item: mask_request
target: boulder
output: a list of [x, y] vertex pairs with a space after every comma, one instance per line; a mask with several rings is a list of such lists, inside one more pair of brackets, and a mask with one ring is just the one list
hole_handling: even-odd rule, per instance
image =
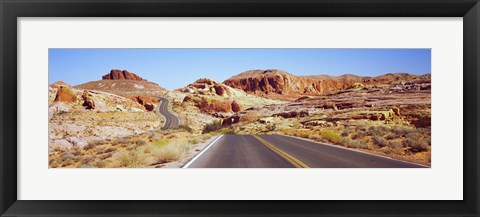
[[147, 104], [144, 104], [145, 109], [148, 111], [153, 111], [155, 109], [155, 105], [150, 103], [145, 103]]
[[144, 108], [148, 111], [152, 111], [155, 109], [156, 105], [158, 105], [160, 101], [159, 98], [155, 97], [147, 96], [135, 96], [131, 97], [127, 97], [129, 98], [144, 106]]
[[234, 115], [223, 119], [222, 124], [224, 126], [232, 126], [230, 125], [235, 124], [239, 122], [240, 122], [241, 117], [238, 115]]
[[92, 95], [88, 90], [84, 90], [83, 95], [82, 93], [82, 98], [84, 101], [82, 105], [87, 109], [92, 110], [94, 110], [96, 106], [95, 107], [95, 102]]
[[266, 124], [273, 123], [273, 117], [265, 117], [267, 118], [262, 118], [258, 119], [259, 122], [263, 124]]
[[233, 112], [238, 112], [242, 110], [242, 109], [239, 103], [237, 102], [239, 101], [234, 100], [233, 102], [232, 100], [231, 107]]

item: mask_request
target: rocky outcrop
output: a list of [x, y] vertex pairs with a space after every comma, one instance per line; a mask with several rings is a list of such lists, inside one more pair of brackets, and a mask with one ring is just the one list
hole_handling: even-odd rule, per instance
[[228, 100], [221, 100], [204, 96], [190, 95], [191, 96], [186, 96], [183, 100], [183, 102], [193, 102], [196, 107], [202, 112], [211, 114], [219, 112], [232, 112], [232, 103]]
[[219, 82], [206, 78], [201, 78], [183, 88], [177, 89], [180, 91], [186, 93], [215, 96], [229, 97], [234, 96], [243, 96], [247, 94], [241, 91], [237, 90], [236, 90]]
[[235, 101], [232, 101], [231, 106], [233, 112], [240, 112], [242, 109], [241, 105], [239, 104], [237, 100], [233, 100]]
[[55, 97], [54, 102], [74, 103], [78, 102], [77, 101], [77, 99], [76, 95], [72, 89], [66, 86], [60, 86]]
[[95, 102], [92, 95], [88, 90], [84, 90], [83, 95], [82, 93], [82, 98], [84, 101], [82, 105], [87, 109], [94, 110], [96, 106], [95, 107]]
[[223, 119], [222, 124], [224, 126], [230, 126], [232, 125], [240, 122], [241, 116], [237, 114], [232, 116], [231, 116]]
[[127, 97], [137, 102], [143, 106], [144, 106], [147, 111], [152, 111], [155, 109], [156, 105], [158, 105], [160, 101], [159, 98], [155, 97], [145, 96], [135, 96], [131, 97]]
[[279, 117], [288, 118], [305, 117], [310, 115], [310, 113], [308, 111], [304, 110], [302, 111], [291, 111], [278, 113], [273, 115], [273, 117]]
[[103, 76], [102, 75], [102, 80], [131, 80], [146, 81], [146, 80], [137, 75], [126, 70], [112, 69], [109, 73]]

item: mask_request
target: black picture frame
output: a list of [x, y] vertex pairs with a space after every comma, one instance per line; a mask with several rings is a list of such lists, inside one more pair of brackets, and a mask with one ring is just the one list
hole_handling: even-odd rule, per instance
[[[71, 0], [0, 0], [1, 27], [0, 90], [0, 196], [0, 213], [4, 216], [479, 216], [479, 181], [479, 158], [478, 140], [480, 132], [478, 127], [479, 121], [479, 38], [480, 5], [477, 0], [242, 0], [121, 0], [117, 1]], [[171, 17], [400, 17], [463, 17], [463, 45], [464, 123], [463, 200], [457, 201], [33, 201], [17, 200], [17, 54], [17, 17]]]

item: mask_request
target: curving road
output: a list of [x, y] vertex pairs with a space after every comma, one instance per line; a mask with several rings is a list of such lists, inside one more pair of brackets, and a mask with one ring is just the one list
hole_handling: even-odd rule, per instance
[[163, 97], [159, 97], [160, 100], [159, 109], [160, 114], [164, 117], [165, 121], [163, 126], [162, 129], [176, 128], [177, 127], [180, 125], [180, 121], [178, 117], [174, 114], [169, 111], [168, 107], [169, 101], [168, 99]]
[[182, 168], [399, 168], [424, 168], [425, 166], [393, 159], [350, 149], [314, 142], [295, 137], [279, 135], [222, 135], [215, 140]]

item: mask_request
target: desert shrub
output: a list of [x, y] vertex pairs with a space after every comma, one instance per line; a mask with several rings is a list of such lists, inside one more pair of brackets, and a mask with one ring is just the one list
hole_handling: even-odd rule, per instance
[[270, 124], [272, 125], [267, 125], [266, 127], [268, 131], [275, 131], [277, 128], [275, 124]]
[[352, 134], [351, 138], [355, 140], [355, 139], [359, 139], [365, 137], [366, 135], [366, 133], [364, 132], [357, 132], [353, 134]]
[[391, 130], [396, 136], [397, 137], [404, 137], [409, 133], [410, 129], [408, 127], [400, 126], [394, 126]]
[[354, 140], [350, 139], [346, 137], [343, 137], [340, 141], [341, 145], [342, 145], [349, 148], [366, 148], [367, 146], [366, 144], [361, 142], [362, 141]]
[[75, 157], [73, 154], [67, 152], [67, 153], [62, 154], [60, 158], [61, 164], [63, 166], [68, 166], [74, 163]]
[[195, 137], [189, 140], [190, 145], [191, 144], [196, 144], [202, 142], [202, 140], [200, 138], [196, 137]]
[[180, 144], [170, 144], [166, 146], [160, 148], [156, 148], [152, 150], [152, 155], [157, 163], [166, 163], [178, 160], [181, 156], [187, 152], [188, 150], [189, 145], [184, 143]]
[[302, 128], [303, 126], [300, 122], [296, 122], [294, 123], [293, 124], [293, 128], [298, 129]]
[[235, 129], [231, 127], [227, 127], [229, 128], [220, 128], [222, 129], [218, 130], [218, 133], [223, 134], [235, 134]]
[[367, 130], [366, 126], [362, 125], [358, 125], [355, 127], [355, 131], [361, 131], [366, 132]]
[[164, 146], [169, 143], [169, 140], [165, 138], [160, 138], [155, 140], [152, 142], [152, 146], [153, 145], [157, 147], [160, 147]]
[[86, 156], [86, 157], [82, 159], [81, 164], [84, 165], [91, 165], [89, 164], [95, 161], [95, 158], [92, 156]]
[[320, 136], [324, 139], [328, 140], [330, 142], [334, 143], [338, 143], [342, 137], [333, 131], [329, 130], [325, 130], [320, 132]]
[[398, 137], [395, 136], [395, 134], [388, 134], [385, 138], [388, 140], [392, 140]]
[[348, 137], [349, 135], [349, 133], [345, 131], [341, 133], [341, 136], [344, 137]]
[[124, 150], [123, 150], [114, 155], [113, 156], [113, 162], [115, 163], [115, 167], [126, 167], [133, 168], [142, 167], [146, 164], [145, 159], [141, 154], [141, 150], [137, 148], [130, 151]]
[[380, 136], [373, 136], [372, 139], [373, 144], [379, 147], [384, 147], [388, 145], [389, 143], [386, 139]]
[[204, 128], [202, 132], [202, 134], [203, 134], [219, 130], [223, 127], [221, 123], [221, 121], [217, 120], [210, 123], [207, 123]]
[[301, 131], [297, 131], [296, 133], [295, 131], [295, 136], [305, 138], [310, 138], [311, 134], [310, 136], [310, 133]]
[[104, 152], [101, 153], [109, 153], [113, 152], [117, 150], [115, 147], [111, 147], [109, 148], [108, 148], [102, 151]]
[[135, 141], [134, 144], [138, 146], [141, 146], [146, 145], [146, 141], [142, 140], [143, 139], [139, 139]]
[[402, 142], [400, 141], [394, 140], [390, 140], [392, 141], [388, 141], [388, 146], [392, 148], [400, 148], [400, 150], [403, 146]]
[[180, 125], [176, 128], [184, 130], [190, 133], [193, 133], [193, 130], [190, 126], [182, 124], [183, 125]]
[[340, 145], [347, 147], [349, 147], [349, 144], [353, 142], [350, 138], [346, 137], [342, 137], [339, 142]]
[[402, 143], [404, 147], [408, 147], [410, 148], [409, 151], [416, 153], [416, 152], [420, 152], [427, 151], [429, 148], [429, 142], [425, 140], [419, 139], [407, 138], [405, 139], [404, 139]]
[[381, 126], [376, 126], [378, 127], [373, 126], [368, 129], [368, 135], [375, 137], [382, 137], [386, 135], [389, 131], [389, 129], [385, 127]]

